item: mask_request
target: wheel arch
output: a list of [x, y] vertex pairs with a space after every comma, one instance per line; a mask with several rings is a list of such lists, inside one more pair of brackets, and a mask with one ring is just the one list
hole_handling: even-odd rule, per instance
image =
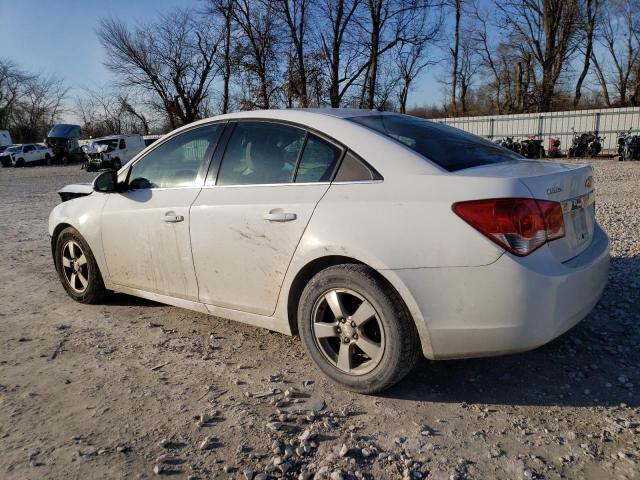
[[57, 240], [58, 237], [63, 230], [69, 227], [76, 229], [75, 227], [69, 223], [62, 222], [56, 225], [51, 235], [51, 250], [53, 261], [54, 259], [54, 264], [57, 270], [57, 263], [55, 260], [55, 252]]
[[299, 269], [290, 285], [288, 292], [286, 307], [286, 317], [292, 334], [298, 334], [297, 323], [297, 312], [302, 292], [312, 277], [321, 271], [332, 266], [347, 264], [366, 265], [371, 271], [375, 273], [379, 280], [394, 290], [404, 305], [417, 330], [422, 351], [427, 358], [433, 358], [430, 336], [422, 315], [413, 297], [397, 276], [393, 275], [392, 270], [377, 270], [366, 263], [356, 258], [340, 255], [328, 255], [313, 259]]

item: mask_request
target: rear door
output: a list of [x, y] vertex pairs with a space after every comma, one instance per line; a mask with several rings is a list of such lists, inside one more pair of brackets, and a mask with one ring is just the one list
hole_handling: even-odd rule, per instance
[[190, 223], [189, 208], [197, 196], [204, 182], [204, 170], [224, 126], [219, 123], [190, 129], [165, 141], [139, 159], [128, 170], [128, 190], [109, 195], [102, 214], [102, 234], [104, 251], [111, 281], [115, 284], [193, 301], [197, 301], [198, 291], [190, 245]]
[[23, 147], [23, 156], [25, 163], [28, 163], [33, 162], [38, 160], [37, 156], [38, 154], [34, 145], [27, 145]]
[[194, 263], [198, 280], [200, 301], [206, 304], [270, 316], [274, 311], [282, 283], [290, 261], [318, 202], [328, 189], [335, 168], [343, 152], [341, 147], [293, 126], [271, 122], [253, 121], [241, 121], [234, 125], [225, 150], [216, 153], [207, 182], [191, 209], [191, 235]]

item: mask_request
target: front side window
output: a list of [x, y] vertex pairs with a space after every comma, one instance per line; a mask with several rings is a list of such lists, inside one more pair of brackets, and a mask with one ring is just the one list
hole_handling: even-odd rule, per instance
[[192, 186], [196, 179], [200, 166], [205, 159], [213, 150], [223, 127], [220, 123], [192, 129], [178, 135], [155, 148], [132, 166], [129, 175], [129, 186], [133, 189], [160, 188], [188, 186]]
[[119, 149], [125, 149], [126, 147], [126, 143], [124, 139], [121, 139], [119, 143]]
[[454, 171], [479, 166], [510, 161], [520, 161], [522, 157], [511, 151], [479, 137], [449, 126], [405, 115], [388, 114], [386, 115], [368, 115], [349, 118], [352, 122], [365, 126], [399, 142], [445, 169], [449, 171]]
[[297, 172], [295, 181], [296, 183], [315, 182], [330, 182], [335, 166], [339, 160], [343, 150], [315, 136], [310, 134], [305, 145], [304, 151], [301, 157]]
[[239, 185], [288, 183], [292, 181], [297, 160], [305, 135], [305, 131], [295, 127], [267, 122], [252, 122], [248, 121], [238, 123], [235, 127], [224, 153], [217, 180], [217, 185]]

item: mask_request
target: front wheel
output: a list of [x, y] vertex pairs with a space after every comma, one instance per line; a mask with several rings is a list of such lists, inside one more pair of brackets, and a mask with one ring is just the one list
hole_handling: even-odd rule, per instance
[[24, 159], [20, 158], [16, 161], [15, 167], [24, 167], [25, 163]]
[[78, 302], [91, 304], [100, 302], [107, 294], [100, 271], [93, 255], [88, 245], [82, 236], [72, 227], [63, 229], [56, 239], [55, 246], [55, 265], [62, 284], [69, 296]]
[[420, 348], [416, 328], [404, 304], [395, 291], [380, 278], [374, 271], [363, 265], [338, 265], [321, 271], [312, 278], [303, 291], [298, 310], [298, 327], [305, 349], [319, 369], [332, 380], [350, 390], [360, 393], [372, 394], [386, 389], [398, 382], [410, 372], [418, 359]]

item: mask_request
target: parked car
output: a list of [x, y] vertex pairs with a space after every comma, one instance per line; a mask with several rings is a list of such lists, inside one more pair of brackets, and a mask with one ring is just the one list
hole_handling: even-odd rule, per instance
[[376, 393], [396, 383], [412, 369], [420, 353], [431, 359], [485, 356], [533, 349], [571, 329], [594, 308], [608, 279], [609, 239], [595, 221], [593, 174], [591, 166], [527, 160], [487, 140], [447, 126], [404, 115], [360, 110], [326, 110], [247, 111], [199, 121], [174, 131], [144, 151], [118, 172], [102, 172], [91, 185], [66, 186], [59, 192], [64, 201], [52, 210], [49, 221], [53, 259], [64, 289], [75, 301], [99, 303], [109, 291], [121, 292], [286, 333], [298, 333], [311, 359], [332, 380], [355, 392]]
[[36, 144], [24, 144], [22, 145], [15, 145], [7, 148], [5, 151], [0, 154], [0, 163], [5, 167], [13, 166], [14, 167], [21, 167], [38, 163], [50, 165], [52, 161], [52, 151], [48, 148], [42, 145]]
[[46, 146], [52, 150], [53, 154], [53, 162], [58, 163], [65, 164], [84, 160], [84, 155], [80, 147], [79, 142], [81, 131], [80, 126], [71, 124], [55, 124], [49, 132], [45, 140]]
[[138, 153], [145, 148], [145, 143], [142, 136], [138, 135], [114, 135], [93, 140], [86, 146], [82, 147], [87, 159], [86, 167], [88, 171], [97, 170], [104, 168], [110, 168], [118, 170]]

